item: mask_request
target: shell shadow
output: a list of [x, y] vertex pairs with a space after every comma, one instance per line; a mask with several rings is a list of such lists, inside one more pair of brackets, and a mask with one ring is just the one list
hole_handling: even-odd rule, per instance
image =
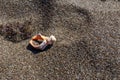
[[43, 50], [35, 49], [35, 48], [30, 45], [32, 44], [28, 44], [26, 48], [26, 49], [30, 51], [34, 54], [38, 54], [38, 53], [46, 51], [52, 47], [54, 45], [49, 45]]

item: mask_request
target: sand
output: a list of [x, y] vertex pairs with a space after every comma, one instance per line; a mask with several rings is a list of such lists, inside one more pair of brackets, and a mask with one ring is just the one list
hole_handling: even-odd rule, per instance
[[[0, 35], [0, 80], [119, 80], [120, 76], [120, 4], [119, 0], [0, 0], [0, 24], [5, 25], [9, 23], [19, 22], [24, 25], [25, 20], [31, 21], [31, 24], [28, 30], [32, 28], [31, 34], [29, 38], [14, 42], [10, 40], [5, 37], [6, 32]], [[52, 34], [56, 36], [57, 42], [49, 49], [41, 52], [28, 50], [28, 46], [30, 38], [39, 32], [45, 35], [49, 36]], [[16, 33], [18, 29], [19, 32], [21, 29], [15, 28]], [[1, 30], [4, 28], [0, 28], [0, 32]]]

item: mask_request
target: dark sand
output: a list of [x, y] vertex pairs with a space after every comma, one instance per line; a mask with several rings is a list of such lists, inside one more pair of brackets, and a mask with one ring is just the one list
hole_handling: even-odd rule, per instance
[[25, 20], [30, 20], [33, 31], [31, 33], [31, 37], [39, 32], [45, 35], [49, 36], [52, 34], [56, 36], [57, 42], [49, 49], [45, 51], [39, 52], [34, 53], [27, 49], [30, 38], [16, 42], [12, 41], [12, 42], [4, 37], [5, 31], [0, 37], [0, 80], [119, 80], [120, 78], [120, 4], [119, 0], [0, 0], [0, 24], [4, 25], [8, 23], [20, 22], [24, 24]]

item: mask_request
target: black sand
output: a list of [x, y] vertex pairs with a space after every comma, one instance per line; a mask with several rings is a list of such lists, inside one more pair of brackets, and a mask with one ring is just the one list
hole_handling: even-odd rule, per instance
[[[2, 27], [0, 27], [0, 66], [0, 80], [119, 80], [120, 78], [120, 4], [119, 0], [0, 0], [0, 23]], [[28, 44], [31, 37], [40, 32], [45, 35], [50, 36], [51, 34], [56, 35], [57, 41], [51, 48], [44, 51], [38, 52], [35, 54], [27, 49]], [[12, 31], [9, 33], [7, 32], [6, 27], [8, 23], [12, 24], [13, 31], [9, 30], [8, 31]], [[22, 25], [25, 27], [24, 31], [19, 31], [22, 29], [18, 28]], [[14, 35], [14, 39], [10, 37], [12, 32], [17, 34]], [[25, 26], [27, 21], [31, 22], [30, 26]], [[17, 25], [17, 22], [22, 23]], [[1, 31], [4, 30], [6, 31]]]

